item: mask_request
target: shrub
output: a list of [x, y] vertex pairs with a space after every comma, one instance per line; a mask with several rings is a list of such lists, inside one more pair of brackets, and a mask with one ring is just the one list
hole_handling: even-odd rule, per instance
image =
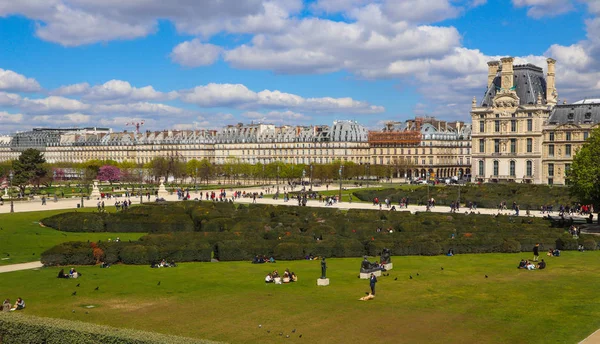
[[53, 247], [41, 254], [41, 261], [45, 266], [68, 265], [93, 265], [96, 261], [93, 254], [93, 250], [90, 244], [81, 242], [66, 242]]
[[103, 214], [82, 212], [68, 212], [55, 215], [51, 217], [40, 220], [44, 225], [58, 230], [70, 232], [101, 232], [105, 231], [104, 218]]
[[585, 239], [582, 243], [586, 251], [587, 250], [596, 250], [597, 248], [597, 243], [595, 240], [591, 239]]
[[10, 344], [33, 343], [59, 344], [63, 343], [82, 344], [93, 344], [97, 343], [112, 344], [204, 344], [217, 343], [211, 341], [166, 335], [157, 333], [110, 327], [83, 322], [60, 319], [38, 317], [14, 313], [0, 312], [0, 343]]
[[146, 247], [142, 245], [137, 244], [135, 245], [127, 245], [122, 249], [120, 257], [122, 262], [126, 264], [148, 264], [151, 262], [148, 258], [148, 253]]

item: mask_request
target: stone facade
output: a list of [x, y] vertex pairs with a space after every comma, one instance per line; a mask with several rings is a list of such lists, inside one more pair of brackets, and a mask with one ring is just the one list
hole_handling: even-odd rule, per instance
[[488, 62], [488, 88], [482, 102], [478, 105], [474, 97], [471, 110], [472, 124], [472, 150], [471, 161], [474, 181], [491, 182], [512, 181], [516, 182], [543, 183], [542, 151], [543, 143], [542, 129], [558, 99], [554, 83], [554, 70], [555, 60], [548, 58], [548, 73], [545, 79], [541, 68], [530, 64], [526, 65], [513, 66], [513, 58], [507, 57], [497, 61]]

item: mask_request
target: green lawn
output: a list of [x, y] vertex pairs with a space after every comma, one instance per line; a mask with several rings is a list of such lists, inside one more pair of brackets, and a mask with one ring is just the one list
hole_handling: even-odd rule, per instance
[[[530, 258], [530, 253], [512, 254], [490, 254], [425, 257], [413, 256], [393, 257], [394, 268], [388, 277], [380, 277], [375, 301], [357, 301], [368, 289], [368, 281], [357, 278], [361, 258], [328, 259], [328, 275], [332, 284], [327, 287], [316, 287], [316, 279], [320, 274], [320, 261], [281, 261], [275, 264], [254, 265], [246, 262], [210, 263], [185, 263], [176, 268], [152, 269], [146, 266], [114, 266], [108, 269], [96, 267], [77, 267], [84, 274], [80, 280], [65, 280], [56, 278], [59, 267], [0, 274], [0, 297], [23, 297], [27, 303], [26, 314], [86, 321], [101, 324], [238, 343], [277, 343], [283, 341], [306, 343], [514, 343], [576, 343], [600, 327], [600, 295], [596, 292], [600, 280], [600, 252], [564, 252], [562, 257], [548, 259], [548, 269], [539, 271], [525, 271], [516, 269], [519, 259]], [[266, 285], [263, 281], [264, 275], [274, 268], [281, 272], [288, 267], [299, 276], [299, 282], [287, 285]], [[87, 310], [86, 305], [96, 306]]]
[[[145, 233], [84, 233], [62, 232], [49, 228], [41, 227], [39, 221], [44, 218], [60, 213], [73, 211], [73, 209], [66, 209], [64, 210], [0, 214], [0, 265], [4, 265], [34, 261], [39, 261], [42, 252], [60, 243], [70, 241], [93, 241], [113, 239], [119, 236], [121, 240], [137, 240]], [[89, 212], [96, 210], [92, 208], [86, 208], [76, 210]], [[114, 211], [114, 207], [107, 207], [108, 211]]]

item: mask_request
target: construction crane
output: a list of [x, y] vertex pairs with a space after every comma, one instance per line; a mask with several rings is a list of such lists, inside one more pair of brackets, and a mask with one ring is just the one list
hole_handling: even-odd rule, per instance
[[140, 122], [134, 122], [136, 121], [131, 122], [127, 122], [125, 126], [135, 126], [136, 130], [136, 133], [139, 134], [140, 127], [144, 125], [144, 121], [143, 120]]

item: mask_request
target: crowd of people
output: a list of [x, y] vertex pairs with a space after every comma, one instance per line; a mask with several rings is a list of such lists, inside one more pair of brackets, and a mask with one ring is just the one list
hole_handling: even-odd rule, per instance
[[6, 312], [11, 311], [22, 310], [25, 308], [25, 304], [24, 300], [20, 297], [18, 297], [14, 305], [12, 307], [11, 304], [10, 299], [5, 299], [2, 305], [1, 311], [5, 311]]
[[535, 262], [527, 260], [522, 259], [518, 265], [518, 269], [534, 270], [537, 269], [545, 269], [546, 267], [546, 263], [543, 258], [538, 264], [535, 264]]
[[293, 272], [290, 272], [289, 269], [286, 269], [282, 277], [280, 275], [276, 269], [272, 272], [267, 274], [265, 278], [265, 283], [271, 283], [278, 284], [296, 282], [298, 281], [297, 275]]

